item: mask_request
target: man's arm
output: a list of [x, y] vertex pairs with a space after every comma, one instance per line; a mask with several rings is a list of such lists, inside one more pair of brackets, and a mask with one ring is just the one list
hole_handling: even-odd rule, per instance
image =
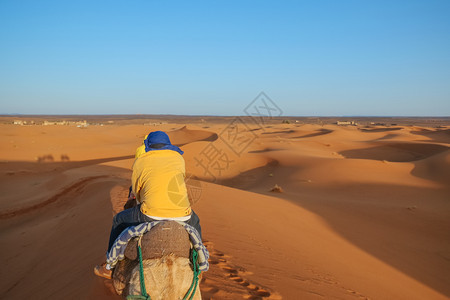
[[140, 176], [139, 176], [136, 166], [136, 162], [134, 166], [133, 165], [132, 182], [132, 190], [131, 194], [134, 195], [135, 199], [136, 199], [137, 203], [140, 203], [140, 191], [141, 187]]

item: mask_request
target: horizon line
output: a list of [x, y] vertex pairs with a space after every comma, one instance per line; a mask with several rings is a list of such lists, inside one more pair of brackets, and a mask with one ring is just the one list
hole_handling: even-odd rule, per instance
[[193, 114], [34, 114], [13, 113], [5, 114], [0, 114], [0, 117], [11, 117], [15, 116], [19, 117], [24, 116], [24, 117], [31, 116], [41, 117], [45, 116], [54, 117], [61, 117], [84, 116], [94, 117], [97, 116], [112, 116], [157, 116], [192, 117], [250, 117], [261, 118], [259, 117], [268, 118], [293, 118], [297, 117], [302, 118], [335, 118], [339, 117], [344, 118], [387, 118], [450, 118], [450, 115], [445, 116], [409, 115], [292, 115], [270, 116], [260, 116], [238, 115], [212, 115], [207, 114], [203, 115], [201, 114], [197, 115]]

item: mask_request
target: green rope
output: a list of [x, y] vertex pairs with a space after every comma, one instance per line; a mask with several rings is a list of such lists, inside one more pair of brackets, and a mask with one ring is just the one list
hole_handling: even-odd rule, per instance
[[150, 295], [147, 294], [145, 285], [144, 276], [143, 264], [141, 246], [141, 239], [140, 237], [138, 244], [139, 263], [140, 265], [140, 279], [141, 295], [129, 295], [127, 296], [127, 300], [137, 299], [150, 300], [152, 300], [151, 299]]
[[192, 250], [192, 255], [193, 271], [194, 271], [192, 284], [191, 285], [188, 291], [184, 297], [183, 300], [192, 300], [195, 294], [201, 271], [199, 271], [197, 259], [198, 259], [198, 253], [197, 251], [194, 247]]
[[[193, 275], [193, 280], [191, 285], [188, 291], [182, 300], [192, 300], [195, 294], [201, 272], [198, 266], [198, 253], [195, 247], [192, 251]], [[141, 246], [141, 240], [139, 239], [138, 245], [138, 249], [140, 269], [140, 279], [141, 295], [128, 295], [127, 300], [139, 299], [146, 300], [151, 300], [151, 296], [147, 294], [145, 285], [144, 276], [143, 264]]]
[[140, 279], [141, 291], [141, 295], [145, 297], [145, 299], [147, 299], [151, 300], [150, 296], [147, 294], [145, 284], [144, 278], [144, 274], [142, 258], [142, 253], [140, 243], [139, 243], [138, 247], [140, 266]]

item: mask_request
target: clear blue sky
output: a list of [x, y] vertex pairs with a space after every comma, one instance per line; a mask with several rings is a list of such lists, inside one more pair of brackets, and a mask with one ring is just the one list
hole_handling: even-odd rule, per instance
[[339, 115], [385, 115], [450, 116], [450, 0], [367, 1], [363, 0], [345, 1], [164, 1], [139, 0], [127, 1], [34, 1], [0, 0], [0, 113], [51, 114], [180, 114], [243, 115], [243, 109], [263, 90], [287, 115], [312, 116]]

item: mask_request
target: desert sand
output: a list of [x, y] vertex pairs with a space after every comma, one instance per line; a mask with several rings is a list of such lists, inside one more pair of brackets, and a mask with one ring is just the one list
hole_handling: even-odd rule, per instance
[[[188, 186], [194, 209], [200, 217], [205, 243], [211, 253], [210, 270], [202, 276], [201, 288], [203, 299], [449, 299], [450, 292], [450, 126], [435, 128], [420, 126], [345, 126], [314, 124], [251, 123], [242, 119], [231, 119], [221, 122], [184, 120], [171, 123], [170, 118], [166, 124], [121, 124], [91, 125], [84, 128], [68, 125], [0, 125], [0, 234], [2, 261], [0, 291], [1, 299], [120, 299], [113, 291], [109, 281], [94, 276], [93, 267], [104, 260], [113, 215], [121, 210], [127, 196], [135, 150], [150, 131], [164, 130], [185, 153]], [[270, 191], [277, 184], [282, 190]]]

